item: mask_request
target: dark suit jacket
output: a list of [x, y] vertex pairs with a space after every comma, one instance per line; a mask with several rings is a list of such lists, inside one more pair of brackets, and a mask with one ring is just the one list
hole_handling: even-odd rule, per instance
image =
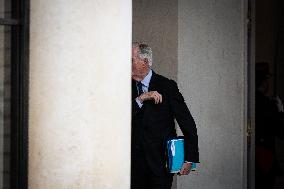
[[154, 101], [144, 101], [142, 108], [139, 107], [135, 100], [138, 94], [137, 93], [136, 82], [132, 80], [132, 163], [135, 163], [135, 157], [142, 150], [149, 166], [153, 173], [159, 176], [167, 174], [166, 165], [165, 145], [167, 140], [176, 136], [176, 133], [174, 119], [176, 119], [184, 135], [185, 143], [185, 160], [192, 162], [199, 162], [198, 141], [197, 129], [194, 121], [184, 101], [184, 99], [180, 92], [175, 81], [166, 78], [153, 72], [148, 91], [158, 91], [162, 96], [162, 104], [155, 104]]

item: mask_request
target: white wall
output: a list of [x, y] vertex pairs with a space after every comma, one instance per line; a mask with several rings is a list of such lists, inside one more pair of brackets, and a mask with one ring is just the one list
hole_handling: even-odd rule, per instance
[[29, 189], [89, 189], [93, 188], [104, 189], [114, 188], [119, 189], [125, 189], [130, 187], [130, 155], [131, 89], [131, 0], [120, 0], [116, 1], [104, 0], [66, 1], [58, 0], [31, 0], [30, 51], [29, 143]]
[[246, 61], [245, 57], [246, 53], [245, 13], [244, 6], [245, 1], [231, 0], [220, 0], [216, 1], [208, 0], [197, 1], [193, 0], [179, 0], [178, 53], [178, 82], [181, 89], [195, 119], [197, 124], [199, 137], [200, 155], [200, 164], [197, 172], [188, 177], [178, 177], [178, 189], [192, 188], [198, 189], [236, 189], [245, 188], [246, 181], [245, 179], [246, 163], [244, 160], [246, 154], [245, 133], [246, 87]]

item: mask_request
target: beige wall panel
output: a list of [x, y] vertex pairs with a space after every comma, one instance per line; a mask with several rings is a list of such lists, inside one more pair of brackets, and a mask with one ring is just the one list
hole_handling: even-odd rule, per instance
[[230, 0], [220, 0], [216, 1], [206, 0], [179, 0], [179, 35], [178, 58], [179, 62], [178, 67], [178, 82], [195, 120], [198, 128], [200, 153], [200, 164], [198, 165], [197, 172], [193, 173], [188, 177], [178, 177], [178, 189], [192, 188], [197, 189], [237, 189], [246, 188], [246, 137], [245, 133], [246, 129], [246, 90], [247, 86], [246, 79], [246, 32], [245, 23], [246, 17], [245, 5], [246, 1]]
[[153, 69], [160, 74], [170, 78], [177, 79], [177, 56], [178, 34], [178, 23], [177, 0], [133, 0], [133, 41], [140, 41], [148, 43], [152, 47], [153, 51]]

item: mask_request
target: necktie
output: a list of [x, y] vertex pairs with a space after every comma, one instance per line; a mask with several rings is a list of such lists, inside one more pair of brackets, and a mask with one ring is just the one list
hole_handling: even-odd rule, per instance
[[142, 83], [140, 82], [137, 83], [138, 91], [138, 96], [140, 96], [143, 92], [142, 87]]

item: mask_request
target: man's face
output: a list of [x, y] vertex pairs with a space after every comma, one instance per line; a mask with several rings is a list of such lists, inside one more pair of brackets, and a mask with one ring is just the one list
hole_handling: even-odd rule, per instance
[[132, 79], [139, 81], [143, 80], [146, 75], [148, 71], [148, 67], [146, 62], [142, 59], [139, 58], [138, 54], [139, 48], [137, 47], [132, 47]]

